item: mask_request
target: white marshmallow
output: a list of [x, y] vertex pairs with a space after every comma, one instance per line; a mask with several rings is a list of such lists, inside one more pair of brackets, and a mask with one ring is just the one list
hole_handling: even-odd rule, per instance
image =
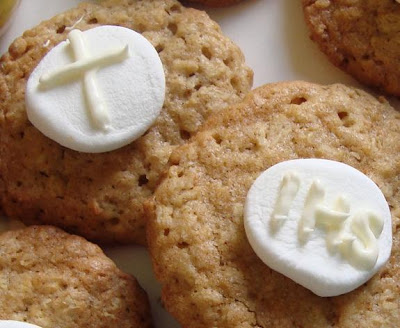
[[[301, 159], [283, 162], [269, 168], [259, 176], [249, 190], [245, 206], [244, 221], [247, 237], [256, 254], [264, 263], [320, 296], [334, 296], [349, 292], [366, 282], [384, 265], [390, 256], [392, 243], [391, 213], [383, 194], [373, 181], [359, 171], [343, 163], [320, 159]], [[282, 191], [287, 193], [290, 204], [285, 205], [286, 216], [282, 216], [278, 224], [272, 217], [276, 207], [282, 207]], [[301, 181], [298, 187], [293, 181]], [[295, 185], [292, 189], [288, 188], [290, 184]], [[309, 209], [315, 208], [314, 212]]]
[[[94, 153], [110, 151], [126, 145], [141, 136], [154, 122], [158, 116], [163, 105], [165, 94], [165, 79], [163, 67], [157, 52], [148, 40], [140, 34], [126, 28], [115, 26], [101, 26], [83, 32], [83, 42], [74, 42], [74, 47], [69, 40], [60, 43], [45, 56], [31, 74], [26, 87], [26, 102], [28, 118], [43, 134], [64, 146], [78, 151]], [[59, 78], [57, 85], [40, 85], [40, 81], [70, 64], [86, 61], [81, 73], [73, 75], [66, 82]], [[97, 59], [100, 66], [94, 68], [87, 63], [87, 58], [107, 56], [124, 48], [128, 46], [129, 55], [105, 63]], [[97, 106], [104, 118], [104, 129], [96, 122], [96, 118], [92, 116], [91, 109]], [[78, 45], [84, 46], [80, 49], [76, 49]]]
[[11, 320], [0, 320], [0, 328], [40, 328], [39, 326], [31, 324], [24, 322], [17, 321]]

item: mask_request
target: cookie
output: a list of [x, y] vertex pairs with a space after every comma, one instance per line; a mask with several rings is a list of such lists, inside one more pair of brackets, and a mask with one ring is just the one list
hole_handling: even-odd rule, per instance
[[[105, 243], [145, 243], [143, 201], [151, 196], [173, 148], [187, 141], [212, 112], [240, 100], [251, 87], [253, 72], [245, 65], [243, 55], [239, 48], [223, 35], [218, 25], [203, 12], [181, 6], [179, 2], [172, 0], [135, 1], [121, 0], [111, 0], [81, 5], [42, 23], [15, 40], [0, 61], [0, 205], [8, 217], [21, 219], [28, 224], [53, 224], [90, 239]], [[98, 154], [80, 153], [63, 147], [42, 135], [27, 119], [24, 94], [27, 79], [42, 57], [53, 47], [66, 38], [71, 28], [86, 30], [101, 25], [119, 25], [139, 32], [150, 41], [158, 52], [164, 67], [166, 82], [166, 91], [163, 109], [153, 126], [141, 137], [129, 145], [114, 151]]]
[[99, 247], [80, 237], [68, 234], [57, 228], [49, 226], [32, 226], [27, 228], [3, 233], [0, 237], [0, 319], [23, 321], [38, 325], [44, 328], [51, 327], [151, 327], [151, 317], [149, 304], [145, 293], [133, 277], [120, 271], [110, 259], [106, 257]]
[[389, 94], [400, 96], [400, 61], [398, 55], [400, 51], [399, 35], [400, 29], [400, 4], [394, 0], [372, 1], [351, 1], [341, 0], [337, 1], [323, 0], [302, 0], [305, 18], [311, 34], [311, 39], [317, 43], [322, 51], [327, 55], [331, 62], [361, 82], [369, 86], [375, 87]]
[[[360, 325], [364, 327], [397, 327], [399, 320], [400, 271], [398, 263], [400, 239], [397, 227], [400, 223], [400, 114], [383, 99], [376, 99], [363, 91], [340, 85], [322, 86], [304, 82], [284, 82], [263, 86], [249, 93], [242, 103], [211, 117], [190, 143], [176, 149], [171, 156], [171, 166], [155, 193], [154, 200], [149, 203], [148, 242], [156, 274], [163, 286], [162, 296], [167, 309], [186, 327], [352, 327]], [[388, 263], [369, 281], [354, 291], [340, 296], [328, 298], [320, 297], [270, 268], [257, 257], [246, 236], [243, 219], [244, 206], [248, 190], [263, 171], [277, 163], [296, 158], [321, 158], [343, 162], [363, 172], [379, 186], [390, 206], [394, 233], [392, 253]]]
[[183, 2], [193, 3], [197, 3], [205, 6], [212, 7], [224, 7], [236, 4], [240, 2], [242, 0], [188, 0]]

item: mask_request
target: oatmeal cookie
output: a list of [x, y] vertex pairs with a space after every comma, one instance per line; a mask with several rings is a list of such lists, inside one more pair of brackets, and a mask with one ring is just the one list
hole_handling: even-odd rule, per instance
[[[400, 240], [398, 228], [400, 224], [400, 114], [383, 99], [376, 99], [363, 91], [340, 85], [322, 86], [304, 82], [284, 82], [263, 86], [249, 93], [242, 103], [211, 117], [196, 136], [173, 152], [169, 170], [155, 193], [153, 201], [149, 203], [148, 242], [156, 274], [163, 286], [162, 297], [167, 308], [185, 328], [214, 327], [225, 328], [240, 327], [319, 327], [397, 327], [400, 319], [400, 272], [399, 268]], [[322, 158], [343, 162], [356, 168], [371, 178], [382, 190], [390, 206], [393, 223], [393, 250], [388, 263], [371, 280], [352, 292], [336, 297], [322, 298], [271, 269], [258, 258], [247, 240], [243, 223], [243, 209], [248, 190], [258, 176], [266, 169], [280, 162], [299, 158]]]
[[361, 0], [350, 1], [346, 0], [302, 0], [305, 18], [311, 34], [311, 39], [315, 41], [330, 60], [334, 64], [351, 75], [362, 83], [382, 90], [391, 95], [400, 96], [400, 60], [399, 56], [400, 50], [400, 4], [394, 0], [367, 1]]
[[78, 236], [70, 235], [57, 228], [49, 226], [33, 226], [22, 229], [6, 232], [0, 235], [0, 319], [24, 321], [38, 325], [44, 328], [59, 327], [117, 327], [136, 328], [152, 327], [150, 309], [147, 296], [133, 277], [120, 271], [110, 259], [106, 257], [99, 247]]
[[185, 0], [187, 1], [182, 1], [183, 3], [187, 2], [188, 3], [197, 3], [205, 6], [212, 7], [224, 7], [228, 6], [233, 5], [242, 1], [243, 0]]
[[[237, 46], [222, 34], [219, 26], [202, 11], [184, 7], [175, 0], [109, 0], [98, 3], [87, 3], [56, 16], [27, 31], [12, 43], [8, 52], [0, 59], [0, 206], [8, 217], [21, 219], [28, 224], [52, 224], [95, 241], [106, 243], [145, 243], [145, 218], [143, 208], [144, 200], [151, 196], [172, 150], [190, 138], [211, 113], [239, 100], [248, 92], [252, 83], [252, 71], [244, 64], [244, 56]], [[119, 25], [139, 32], [150, 41], [158, 52], [164, 67], [166, 82], [165, 102], [160, 115], [152, 127], [141, 137], [127, 146], [110, 152], [98, 154], [82, 153], [65, 148], [46, 137], [27, 120], [24, 92], [28, 77], [37, 64], [50, 49], [65, 39], [72, 28], [84, 30], [100, 25]]]

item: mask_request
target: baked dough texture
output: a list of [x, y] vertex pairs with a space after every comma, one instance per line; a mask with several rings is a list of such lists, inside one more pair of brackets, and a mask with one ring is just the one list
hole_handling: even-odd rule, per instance
[[187, 0], [185, 1], [181, 1], [184, 3], [196, 3], [209, 7], [224, 7], [234, 5], [244, 0]]
[[310, 31], [311, 37], [334, 64], [351, 75], [362, 83], [378, 88], [392, 95], [400, 96], [400, 3], [393, 0], [302, 0], [306, 22]]
[[0, 235], [0, 319], [24, 321], [38, 325], [44, 328], [112, 327], [139, 328], [152, 327], [150, 309], [147, 296], [133, 277], [120, 271], [110, 259], [106, 257], [99, 247], [80, 237], [68, 234], [57, 228], [49, 226], [32, 226], [24, 229], [6, 232]]
[[[156, 275], [163, 287], [162, 296], [167, 309], [179, 320], [183, 327], [200, 328], [256, 327], [260, 328], [329, 327], [398, 327], [400, 320], [400, 147], [400, 114], [383, 99], [376, 99], [363, 91], [340, 85], [322, 86], [304, 82], [284, 82], [263, 86], [249, 93], [242, 103], [211, 117], [190, 143], [176, 149], [171, 156], [170, 167], [155, 193], [153, 201], [148, 203], [148, 241]], [[264, 170], [279, 162], [298, 158], [321, 158], [335, 160], [351, 165], [369, 176], [382, 190], [390, 206], [393, 222], [393, 246], [391, 258], [384, 268], [365, 284], [354, 291], [338, 297], [322, 298], [268, 267], [256, 256], [246, 237], [243, 224], [243, 209], [248, 189]]]
[[[243, 54], [235, 44], [223, 35], [218, 25], [207, 16], [204, 12], [184, 7], [174, 0], [110, 0], [97, 3], [87, 3], [54, 17], [27, 31], [12, 43], [8, 52], [0, 59], [0, 206], [9, 218], [19, 218], [28, 224], [52, 224], [95, 241], [106, 243], [145, 243], [145, 221], [143, 203], [146, 198], [151, 196], [173, 148], [183, 143], [193, 135], [210, 113], [240, 100], [252, 86], [252, 71], [245, 65]], [[100, 25], [119, 25], [138, 31], [151, 42], [159, 53], [166, 74], [166, 94], [163, 108], [155, 124], [138, 140], [118, 150], [100, 154], [80, 153], [63, 147], [44, 136], [27, 119], [24, 98], [25, 86], [30, 73], [49, 50], [67, 37], [68, 32], [74, 28], [85, 30]]]

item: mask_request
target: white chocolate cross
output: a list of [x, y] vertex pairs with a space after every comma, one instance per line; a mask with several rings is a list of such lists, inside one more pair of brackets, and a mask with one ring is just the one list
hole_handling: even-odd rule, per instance
[[109, 114], [105, 104], [101, 96], [95, 80], [96, 71], [99, 67], [113, 64], [124, 60], [129, 57], [129, 50], [127, 46], [117, 49], [95, 56], [90, 56], [89, 52], [86, 47], [83, 33], [79, 30], [72, 30], [68, 35], [68, 39], [72, 48], [76, 61], [63, 67], [57, 69], [49, 73], [41, 75], [39, 82], [42, 87], [47, 88], [68, 82], [83, 75], [83, 86], [84, 92], [93, 124], [97, 129], [106, 129], [110, 122]]

